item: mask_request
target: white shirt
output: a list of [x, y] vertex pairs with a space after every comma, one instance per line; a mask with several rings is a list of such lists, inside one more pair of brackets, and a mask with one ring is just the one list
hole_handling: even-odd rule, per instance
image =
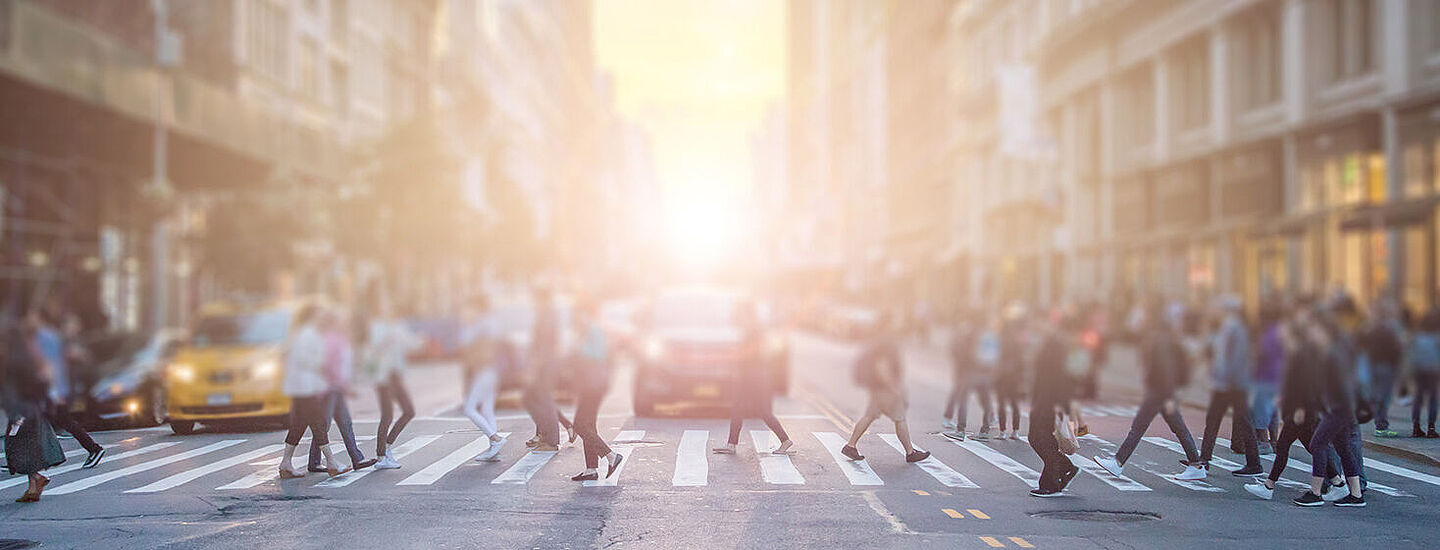
[[419, 348], [422, 342], [403, 322], [392, 320], [373, 320], [368, 327], [368, 342], [365, 352], [366, 361], [373, 367], [374, 381], [378, 383], [386, 381], [392, 373], [402, 373], [407, 365], [407, 355]]
[[324, 340], [318, 329], [312, 324], [300, 327], [290, 342], [285, 352], [285, 374], [282, 391], [289, 397], [307, 397], [325, 393], [329, 388], [323, 372], [326, 350]]

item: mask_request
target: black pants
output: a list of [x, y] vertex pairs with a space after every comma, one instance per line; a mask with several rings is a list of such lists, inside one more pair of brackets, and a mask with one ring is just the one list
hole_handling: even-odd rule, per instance
[[1412, 405], [1412, 420], [1415, 429], [1420, 429], [1422, 403], [1428, 403], [1428, 428], [1433, 430], [1436, 424], [1437, 410], [1440, 406], [1437, 406], [1437, 385], [1440, 385], [1440, 374], [1424, 372], [1418, 372], [1414, 374], [1416, 391]]
[[1311, 455], [1314, 462], [1324, 461], [1327, 466], [1327, 473], [1325, 477], [1330, 478], [1339, 473], [1341, 468], [1338, 457], [1333, 448], [1320, 449], [1319, 454], [1311, 445], [1311, 440], [1318, 425], [1318, 419], [1312, 419], [1303, 423], [1285, 422], [1279, 434], [1275, 449], [1276, 454], [1269, 477], [1272, 482], [1277, 482], [1288, 464], [1288, 456], [1294, 442], [1299, 441]]
[[48, 416], [53, 427], [59, 430], [63, 430], [73, 436], [78, 443], [89, 453], [95, 453], [102, 450], [102, 446], [95, 442], [82, 425], [72, 415], [67, 404], [61, 403], [52, 406]]
[[1207, 462], [1211, 459], [1220, 427], [1227, 412], [1233, 411], [1234, 420], [1231, 437], [1239, 442], [1241, 451], [1246, 455], [1246, 470], [1257, 470], [1261, 468], [1255, 432], [1252, 427], [1248, 405], [1249, 399], [1248, 392], [1241, 390], [1228, 390], [1226, 391], [1213, 391], [1207, 412], [1204, 436], [1201, 448], [1201, 460]]
[[[1020, 420], [1020, 392], [1010, 389], [1005, 389], [1005, 385], [997, 386], [995, 406], [998, 416], [998, 427], [1003, 433], [1009, 425], [1011, 430], [1018, 431]], [[1007, 408], [1010, 413], [1011, 423], [1007, 424]]]
[[992, 413], [991, 388], [989, 382], [971, 382], [961, 389], [956, 402], [957, 408], [955, 414], [957, 428], [963, 431], [967, 424], [969, 395], [973, 393], [981, 407], [983, 417], [981, 423], [981, 431], [988, 430]]
[[285, 441], [286, 445], [298, 445], [307, 428], [311, 431], [312, 441], [322, 446], [328, 444], [329, 411], [327, 409], [328, 395], [322, 394], [313, 396], [296, 397], [292, 398], [289, 427]]
[[737, 445], [739, 441], [739, 437], [744, 418], [760, 418], [765, 424], [777, 437], [780, 442], [789, 440], [788, 435], [773, 412], [772, 404], [766, 399], [761, 402], [752, 403], [743, 401], [733, 404], [729, 430], [728, 444]]
[[1036, 407], [1031, 410], [1028, 438], [1031, 447], [1044, 463], [1038, 485], [1039, 489], [1047, 491], [1060, 489], [1063, 475], [1076, 468], [1067, 456], [1060, 450], [1054, 435], [1056, 423], [1056, 415], [1054, 407], [1041, 408]]
[[611, 454], [611, 449], [602, 437], [598, 434], [597, 421], [598, 410], [606, 393], [606, 388], [584, 390], [578, 398], [577, 407], [574, 418], [574, 426], [578, 436], [582, 438], [586, 469], [593, 469], [597, 467], [599, 458]]
[[[359, 449], [355, 436], [352, 421], [344, 391], [332, 390], [328, 395], [324, 406], [327, 413], [325, 428], [327, 431], [331, 420], [335, 422], [352, 464], [356, 464], [364, 460], [363, 452]], [[321, 466], [323, 444], [319, 444], [312, 438], [309, 456], [309, 466], [316, 468]]]
[[[1354, 444], [1351, 435], [1359, 429], [1353, 412], [1343, 411], [1337, 414], [1324, 413], [1310, 440], [1310, 449], [1317, 449], [1333, 448], [1339, 457], [1342, 469], [1346, 477], [1362, 477], [1362, 459], [1359, 446]], [[1325, 477], [1331, 474], [1327, 463], [1316, 459], [1312, 464], [1312, 476]]]
[[[376, 442], [377, 456], [385, 456], [387, 447], [395, 442], [398, 436], [415, 415], [415, 411], [409, 394], [403, 383], [403, 378], [399, 372], [392, 372], [387, 379], [376, 387], [380, 409], [380, 416], [377, 432]], [[393, 428], [391, 425], [393, 410], [397, 403], [401, 412], [400, 418], [396, 419]]]
[[1156, 416], [1162, 417], [1181, 445], [1185, 453], [1187, 461], [1196, 462], [1200, 459], [1192, 436], [1178, 408], [1173, 410], [1166, 410], [1166, 402], [1170, 400], [1170, 396], [1151, 393], [1147, 393], [1138, 408], [1126, 439], [1121, 444], [1114, 459], [1123, 466], [1131, 456]]

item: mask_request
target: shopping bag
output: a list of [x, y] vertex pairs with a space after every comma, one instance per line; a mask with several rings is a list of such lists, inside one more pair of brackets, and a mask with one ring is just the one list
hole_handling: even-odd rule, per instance
[[40, 412], [40, 407], [30, 404], [23, 404], [15, 407], [7, 413], [9, 420], [5, 433], [6, 465], [11, 474], [24, 474], [37, 473], [65, 462], [65, 455], [51, 424]]
[[1067, 455], [1072, 455], [1079, 451], [1079, 445], [1077, 437], [1075, 435], [1075, 427], [1074, 422], [1070, 419], [1068, 414], [1061, 412], [1056, 422], [1054, 434], [1060, 451]]

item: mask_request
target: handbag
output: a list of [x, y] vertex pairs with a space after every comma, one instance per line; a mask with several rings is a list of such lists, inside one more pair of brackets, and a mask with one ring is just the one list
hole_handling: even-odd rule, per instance
[[1055, 426], [1054, 433], [1059, 450], [1066, 455], [1074, 455], [1079, 449], [1079, 445], [1078, 440], [1075, 435], [1075, 426], [1067, 413], [1060, 412]]
[[36, 473], [64, 463], [66, 459], [64, 451], [50, 423], [41, 412], [41, 408], [33, 403], [18, 403], [8, 413], [9, 420], [5, 433], [6, 465], [11, 474], [27, 474]]

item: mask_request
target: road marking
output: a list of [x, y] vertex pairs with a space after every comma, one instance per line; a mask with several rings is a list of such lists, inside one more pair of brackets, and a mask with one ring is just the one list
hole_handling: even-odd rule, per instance
[[[77, 449], [65, 452], [64, 456], [68, 459], [83, 455], [88, 456], [88, 451], [81, 449]], [[3, 459], [5, 457], [5, 453], [0, 453], [0, 459]], [[7, 469], [5, 475], [11, 475]]]
[[[1409, 493], [1390, 486], [1372, 481], [1368, 481], [1366, 487], [1391, 497], [1415, 498], [1415, 495]], [[1295, 469], [1305, 472], [1308, 477], [1312, 471], [1312, 465], [1304, 460], [1294, 457], [1293, 448], [1291, 456], [1287, 463], [1287, 469]], [[1384, 471], [1384, 469], [1376, 465], [1376, 461], [1365, 459], [1361, 465]], [[1227, 439], [1217, 437], [1216, 443], [1221, 446], [1227, 446], [1231, 443]], [[1262, 457], [1262, 459], [1271, 461], [1273, 466], [1273, 457]], [[1297, 488], [1309, 488], [1309, 483], [1302, 483], [1303, 487]]]
[[[427, 435], [414, 437], [386, 451], [398, 460], [403, 458], [440, 438], [440, 435]], [[370, 468], [358, 471], [351, 471], [344, 474], [326, 479], [316, 484], [315, 487], [333, 488], [344, 487], [349, 485], [376, 471], [372, 465]]]
[[[278, 467], [282, 458], [279, 457], [268, 459], [255, 461], [248, 464], [255, 466], [267, 466]], [[366, 435], [364, 436], [357, 436], [355, 439], [357, 443], [369, 441], [376, 439], [374, 435]], [[308, 452], [310, 439], [306, 437], [299, 442], [298, 447], [303, 448]], [[339, 453], [343, 448], [343, 442], [339, 442], [340, 447], [333, 443], [329, 445], [333, 452]], [[308, 456], [301, 456], [306, 458], [308, 462]]]
[[[920, 468], [928, 473], [938, 481], [948, 487], [979, 488], [979, 486], [932, 455], [924, 460], [916, 463]], [[883, 433], [878, 435], [892, 448], [904, 455], [904, 448], [896, 435], [889, 433]], [[924, 450], [917, 446], [913, 447], [918, 450]]]
[[962, 441], [951, 440], [954, 444], [968, 450], [982, 459], [1007, 472], [1028, 484], [1033, 489], [1037, 489], [1040, 477], [1039, 473], [1001, 453], [994, 450], [989, 447], [970, 440]]
[[[448, 473], [461, 465], [473, 459], [483, 451], [488, 449], [491, 444], [488, 436], [482, 435], [473, 441], [452, 452], [439, 460], [400, 481], [395, 485], [431, 485]], [[504, 438], [509, 436], [510, 432], [500, 432], [497, 434]]]
[[1022, 548], [1032, 548], [1036, 547], [1025, 539], [1020, 537], [1016, 537], [1012, 536], [1007, 538], [1018, 546]]
[[[279, 481], [278, 468], [283, 460], [283, 456], [268, 460], [250, 463], [250, 465], [259, 465], [263, 467], [231, 483], [217, 487], [217, 490], [249, 489], [270, 481]], [[333, 453], [340, 453], [343, 449], [343, 443], [338, 442], [327, 445]], [[291, 470], [306, 474], [308, 465], [302, 464], [297, 470], [292, 457]], [[300, 460], [308, 462], [308, 457], [301, 455]]]
[[961, 513], [954, 509], [949, 508], [945, 508], [941, 510], [948, 516], [954, 519], [965, 519], [965, 516]]
[[883, 485], [884, 483], [868, 464], [865, 460], [853, 461], [841, 453], [841, 449], [846, 445], [847, 441], [835, 432], [811, 432], [829, 452], [832, 457], [852, 485]]
[[[1117, 476], [1109, 472], [1088, 458], [1081, 456], [1071, 462], [1090, 475], [1121, 491], [1151, 491], [1150, 488], [1131, 479], [1121, 476]], [[1028, 436], [1021, 436], [1021, 440], [1028, 443]]]
[[219, 441], [203, 447], [122, 468], [75, 481], [47, 491], [48, 494], [55, 495], [69, 494], [86, 489], [120, 478], [147, 471], [180, 461], [214, 452], [235, 445], [245, 443], [244, 439]]
[[[1172, 484], [1191, 490], [1205, 492], [1224, 492], [1224, 489], [1209, 484], [1203, 481], [1195, 480], [1183, 480], [1175, 479], [1173, 474], [1167, 474], [1159, 472], [1157, 463], [1151, 462], [1136, 463], [1132, 455], [1132, 462], [1125, 464], [1126, 468], [1137, 468]], [[1079, 438], [1083, 441], [1094, 442], [1100, 449], [1113, 456], [1117, 450], [1117, 446], [1106, 441], [1093, 434], [1088, 434]], [[1090, 460], [1086, 458], [1081, 460]]]
[[966, 511], [976, 518], [983, 520], [988, 520], [992, 518], [978, 509], [966, 509]]
[[[180, 442], [164, 442], [105, 457], [106, 462], [124, 459], [168, 448], [180, 444]], [[45, 475], [50, 478], [80, 469], [84, 463], [77, 463], [68, 466], [64, 466], [46, 471]], [[28, 476], [20, 476], [12, 479], [0, 481], [0, 490], [14, 486], [28, 483]]]
[[[1181, 445], [1177, 442], [1172, 441], [1159, 437], [1145, 437], [1144, 441], [1163, 447], [1179, 454], [1184, 455], [1184, 451]], [[1214, 466], [1229, 470], [1238, 470], [1243, 467], [1239, 464], [1226, 459], [1212, 456], [1209, 465]], [[1309, 488], [1309, 482], [1304, 483], [1282, 478], [1277, 483], [1278, 485], [1294, 489], [1300, 489], [1304, 490]]]
[[1005, 547], [1005, 545], [993, 537], [983, 536], [979, 536], [980, 540], [984, 542], [991, 547], [996, 548], [1001, 548]]
[[674, 473], [672, 477], [672, 486], [705, 486], [708, 482], [708, 459], [707, 455], [708, 431], [702, 430], [685, 430], [677, 447], [676, 464]]
[[[594, 481], [586, 481], [581, 484], [586, 487], [617, 486], [622, 473], [635, 459], [635, 454], [640, 448], [639, 446], [620, 442], [638, 442], [644, 438], [646, 432], [642, 430], [628, 430], [619, 432], [611, 444], [611, 448], [622, 450], [628, 449], [628, 452], [622, 452], [623, 459], [613, 474]], [[601, 468], [608, 468], [607, 461], [602, 457], [600, 463]]]
[[239, 465], [263, 456], [283, 450], [284, 444], [273, 444], [250, 452], [219, 461], [197, 467], [182, 473], [176, 474], [142, 487], [125, 491], [127, 493], [151, 493], [163, 491], [183, 485], [200, 477]]
[[778, 438], [771, 432], [767, 430], [751, 430], [750, 433], [754, 448], [758, 455], [762, 473], [762, 478], [768, 483], [773, 484], [796, 485], [805, 483], [805, 479], [794, 465], [789, 455], [778, 455], [768, 452], [768, 449], [775, 449], [778, 445]]
[[917, 490], [912, 490], [912, 492], [919, 496], [931, 496], [929, 495], [931, 494], [926, 491], [922, 490], [915, 489]]
[[846, 415], [823, 398], [805, 388], [798, 388], [800, 396], [816, 408], [827, 418], [840, 429], [844, 431], [853, 431], [856, 423]]
[[528, 451], [520, 459], [508, 469], [492, 480], [492, 484], [525, 484], [559, 452], [557, 451]]

